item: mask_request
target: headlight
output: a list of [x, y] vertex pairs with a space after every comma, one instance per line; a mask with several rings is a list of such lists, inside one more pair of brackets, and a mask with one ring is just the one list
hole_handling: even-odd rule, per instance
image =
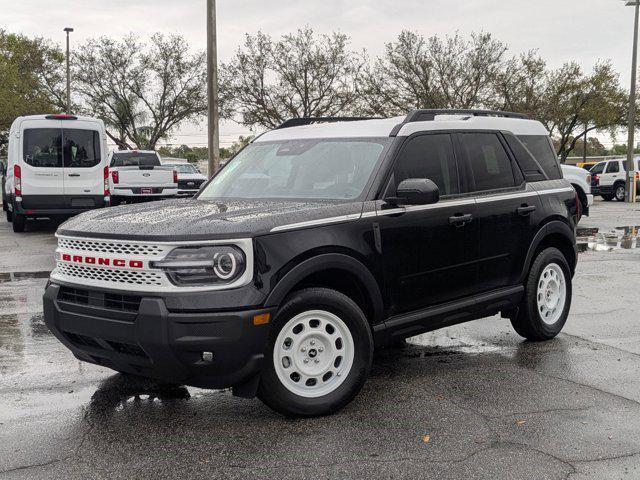
[[205, 286], [225, 284], [231, 284], [245, 272], [246, 266], [245, 254], [238, 248], [231, 246], [207, 246], [205, 247], [183, 247], [172, 250], [167, 257], [161, 261], [151, 263], [151, 268], [159, 268], [165, 271], [172, 283], [185, 286]]

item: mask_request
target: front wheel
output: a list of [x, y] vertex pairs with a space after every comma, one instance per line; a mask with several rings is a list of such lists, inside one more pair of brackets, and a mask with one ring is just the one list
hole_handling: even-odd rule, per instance
[[572, 296], [572, 283], [570, 269], [566, 259], [560, 250], [550, 247], [540, 252], [532, 264], [525, 286], [525, 293], [517, 314], [512, 320], [512, 325], [518, 334], [532, 341], [543, 341], [552, 339], [561, 331], [567, 319], [570, 308]]
[[614, 195], [616, 200], [622, 203], [625, 199], [625, 194], [626, 190], [625, 189], [625, 185], [620, 183], [615, 186], [614, 191]]
[[326, 288], [310, 288], [293, 293], [284, 303], [276, 315], [265, 356], [265, 368], [262, 374], [258, 392], [259, 398], [271, 408], [287, 416], [308, 417], [330, 414], [340, 410], [356, 396], [368, 377], [372, 362], [373, 344], [371, 330], [363, 313], [356, 303], [341, 293]]

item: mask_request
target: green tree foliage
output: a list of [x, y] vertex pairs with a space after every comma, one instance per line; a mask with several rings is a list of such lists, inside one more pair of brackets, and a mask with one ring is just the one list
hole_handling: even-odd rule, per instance
[[275, 40], [259, 31], [256, 35], [247, 35], [243, 46], [239, 48], [233, 59], [221, 68], [221, 76], [229, 89], [230, 108], [244, 126], [274, 128], [289, 118], [306, 117], [334, 116], [353, 110], [358, 98], [356, 86], [358, 76], [364, 62], [362, 56], [348, 49], [349, 38], [340, 32], [329, 35], [316, 35], [309, 27]]
[[6, 147], [9, 128], [14, 119], [19, 116], [26, 115], [60, 112], [64, 107], [65, 98], [64, 87], [64, 74], [63, 65], [64, 57], [61, 51], [47, 40], [40, 38], [31, 39], [22, 35], [9, 33], [0, 29], [0, 152]]
[[121, 147], [127, 148], [154, 149], [159, 140], [166, 139], [183, 121], [196, 119], [206, 114], [207, 105], [206, 88], [206, 62], [204, 52], [190, 53], [189, 46], [185, 39], [178, 35], [154, 34], [147, 45], [132, 34], [120, 41], [105, 37], [88, 41], [73, 57], [75, 86], [87, 112], [105, 120], [109, 137]]

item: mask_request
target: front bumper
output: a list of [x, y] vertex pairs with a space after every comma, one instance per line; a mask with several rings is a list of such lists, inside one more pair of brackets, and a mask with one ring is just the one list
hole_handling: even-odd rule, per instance
[[[254, 315], [272, 312], [268, 309], [252, 309], [237, 311], [171, 311], [167, 306], [176, 303], [172, 299], [159, 296], [136, 297], [108, 291], [86, 290], [50, 283], [47, 287], [43, 298], [45, 323], [55, 336], [80, 360], [100, 365], [119, 371], [157, 379], [164, 382], [176, 383], [204, 388], [219, 388], [240, 387], [249, 384], [255, 385], [264, 360], [264, 351], [269, 333], [269, 325], [253, 325]], [[203, 361], [202, 352], [213, 352], [213, 361]]]

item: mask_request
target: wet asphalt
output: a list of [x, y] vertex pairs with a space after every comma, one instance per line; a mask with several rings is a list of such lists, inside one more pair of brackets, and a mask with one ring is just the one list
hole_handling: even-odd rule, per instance
[[[564, 332], [553, 341], [539, 344], [521, 341], [506, 320], [494, 317], [412, 338], [406, 345], [377, 351], [371, 377], [356, 400], [336, 416], [307, 420], [287, 420], [256, 401], [236, 398], [227, 391], [210, 391], [188, 388], [162, 389], [150, 382], [130, 379], [100, 367], [78, 362], [48, 331], [42, 319], [41, 294], [51, 267], [55, 225], [41, 224], [22, 235], [14, 234], [7, 223], [0, 222], [0, 479], [173, 478], [312, 478], [573, 479], [640, 479], [640, 248], [625, 248], [604, 239], [605, 248], [584, 248], [574, 282], [573, 308]], [[640, 222], [640, 206], [598, 202], [581, 226], [596, 229], [588, 232], [585, 242], [600, 245], [598, 235]]]

